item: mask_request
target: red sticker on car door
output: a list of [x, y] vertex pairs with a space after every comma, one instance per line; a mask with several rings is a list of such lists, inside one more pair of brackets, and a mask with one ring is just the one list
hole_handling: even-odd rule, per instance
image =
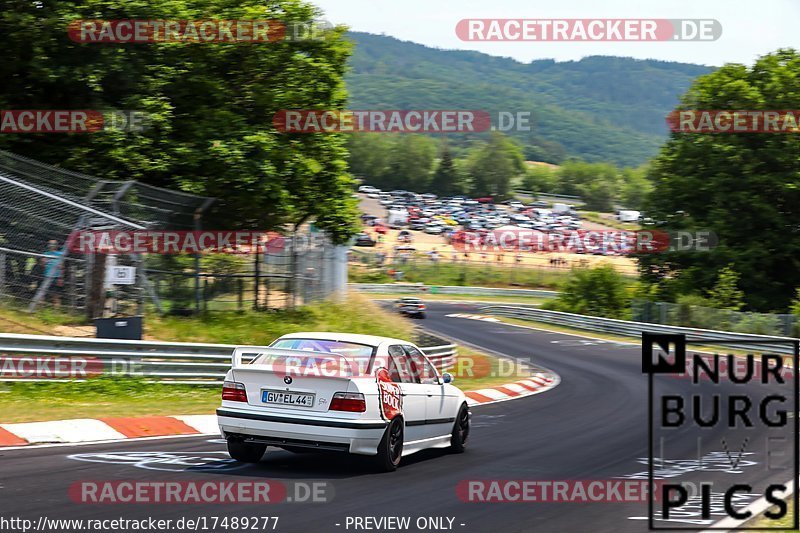
[[382, 418], [390, 422], [395, 416], [402, 414], [402, 392], [400, 386], [392, 381], [389, 371], [385, 368], [381, 368], [376, 371], [376, 379], [378, 387], [381, 413]]

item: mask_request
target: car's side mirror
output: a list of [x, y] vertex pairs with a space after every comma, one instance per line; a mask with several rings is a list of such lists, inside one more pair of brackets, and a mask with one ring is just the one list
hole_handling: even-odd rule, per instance
[[454, 380], [454, 376], [448, 372], [444, 372], [442, 375], [442, 383], [445, 384], [452, 383]]

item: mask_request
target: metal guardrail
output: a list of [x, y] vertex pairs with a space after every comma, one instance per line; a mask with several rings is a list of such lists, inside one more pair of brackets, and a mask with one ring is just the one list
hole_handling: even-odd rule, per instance
[[[481, 312], [494, 315], [558, 325], [579, 329], [633, 337], [640, 337], [643, 332], [674, 334], [685, 334], [694, 344], [716, 345], [735, 349], [763, 351], [777, 353], [794, 354], [794, 349], [789, 343], [797, 340], [793, 338], [769, 336], [683, 327], [621, 320], [560, 312], [535, 308], [498, 305], [480, 307]], [[766, 341], [786, 341], [785, 345], [771, 344]]]
[[457, 295], [512, 296], [547, 298], [556, 298], [559, 292], [540, 290], [479, 287], [453, 286], [432, 286], [421, 284], [381, 284], [349, 283], [349, 287], [360, 292], [368, 293], [411, 294], [452, 294]]
[[532, 197], [536, 197], [541, 199], [570, 204], [583, 204], [583, 199], [579, 196], [558, 194], [538, 192], [521, 189], [513, 189], [516, 193]]
[[[137, 341], [16, 334], [0, 334], [0, 381], [36, 381], [33, 377], [4, 377], [2, 371], [2, 360], [9, 356], [17, 358], [68, 357], [81, 357], [91, 362], [102, 363], [103, 370], [116, 375], [130, 375], [169, 384], [221, 385], [225, 374], [231, 365], [231, 355], [236, 345], [147, 341]], [[454, 365], [457, 352], [457, 345], [444, 343], [420, 348], [441, 371]], [[423, 339], [438, 342], [446, 342], [427, 334]], [[44, 378], [39, 381], [66, 381], [62, 379]]]

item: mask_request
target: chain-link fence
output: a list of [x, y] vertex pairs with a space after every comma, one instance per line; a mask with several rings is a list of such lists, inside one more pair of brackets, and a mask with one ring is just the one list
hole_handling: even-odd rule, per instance
[[[43, 306], [51, 306], [92, 317], [117, 313], [136, 313], [142, 311], [145, 291], [153, 292], [148, 279], [140, 273], [141, 257], [133, 254], [112, 256], [93, 254], [76, 254], [69, 249], [69, 237], [77, 232], [88, 230], [141, 230], [165, 227], [191, 228], [212, 200], [146, 185], [133, 181], [108, 181], [69, 171], [0, 150], [0, 297], [32, 312]], [[106, 282], [105, 273], [114, 265], [135, 267], [138, 274], [131, 286], [111, 286]]]
[[[93, 257], [69, 255], [68, 238], [72, 232], [94, 227], [144, 229], [143, 225], [100, 210], [92, 205], [91, 194], [84, 198], [77, 197], [68, 192], [29, 183], [7, 169], [0, 156], [0, 247], [2, 251], [0, 258], [0, 292], [4, 297], [32, 311], [43, 305], [51, 305], [75, 311], [87, 309], [92, 283], [92, 272], [101, 275]], [[24, 172], [38, 180], [43, 179], [40, 175]], [[58, 176], [60, 171], [54, 168], [51, 175]]]
[[164, 312], [175, 314], [189, 314], [199, 311], [203, 312], [284, 309], [322, 300], [346, 292], [347, 276], [346, 247], [334, 245], [319, 233], [301, 233], [284, 239], [281, 248], [258, 254], [229, 255], [221, 254], [204, 255], [199, 261], [199, 268], [195, 270], [193, 258], [186, 256], [148, 256], [145, 261], [147, 277], [151, 280], [155, 296]]
[[[212, 199], [146, 185], [133, 181], [108, 181], [69, 171], [0, 150], [0, 298], [30, 311], [49, 306], [94, 317], [111, 314], [141, 314], [148, 309], [160, 312], [181, 314], [208, 311], [287, 308], [327, 297], [346, 288], [346, 253], [343, 248], [331, 245], [321, 234], [308, 232], [283, 240], [284, 245], [263, 254], [207, 254], [189, 255], [76, 253], [70, 245], [70, 236], [82, 231], [134, 231], [167, 230], [172, 231], [201, 230], [202, 215]], [[112, 284], [105, 279], [105, 273], [115, 266], [133, 266], [136, 273], [133, 284]]]
[[633, 321], [645, 322], [658, 324], [755, 334], [793, 337], [800, 336], [800, 324], [797, 316], [790, 314], [772, 314], [749, 312], [741, 312], [680, 303], [662, 302], [654, 302], [646, 300], [633, 300]]
[[53, 305], [73, 310], [83, 309], [85, 305], [86, 283], [86, 267], [84, 259], [66, 257], [58, 270], [51, 268], [53, 257], [45, 253], [33, 253], [0, 247], [0, 299], [10, 300], [22, 307], [27, 307], [35, 298], [39, 289], [44, 286], [46, 279], [50, 278], [48, 287], [41, 296], [42, 305]]

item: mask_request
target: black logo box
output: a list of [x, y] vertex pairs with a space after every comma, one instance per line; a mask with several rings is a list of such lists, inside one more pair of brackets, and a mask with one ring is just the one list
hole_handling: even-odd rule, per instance
[[[793, 433], [794, 447], [793, 462], [795, 483], [800, 477], [800, 464], [797, 459], [800, 454], [800, 371], [800, 339], [773, 339], [743, 340], [737, 336], [726, 339], [688, 339], [685, 334], [666, 334], [642, 332], [642, 370], [648, 377], [648, 485], [654, 487], [653, 471], [654, 457], [654, 375], [682, 374], [686, 370], [687, 354], [687, 344], [691, 343], [699, 345], [724, 344], [790, 345], [793, 349], [793, 393], [794, 400]], [[718, 527], [711, 526], [695, 527], [656, 527], [655, 523], [653, 491], [648, 491], [648, 529], [652, 531], [668, 531], [729, 530], [730, 526]], [[800, 495], [795, 489], [792, 508], [794, 515], [792, 529], [800, 529]], [[740, 527], [736, 531], [785, 531], [787, 526], [771, 527]], [[655, 357], [656, 351], [660, 350], [673, 358]]]

